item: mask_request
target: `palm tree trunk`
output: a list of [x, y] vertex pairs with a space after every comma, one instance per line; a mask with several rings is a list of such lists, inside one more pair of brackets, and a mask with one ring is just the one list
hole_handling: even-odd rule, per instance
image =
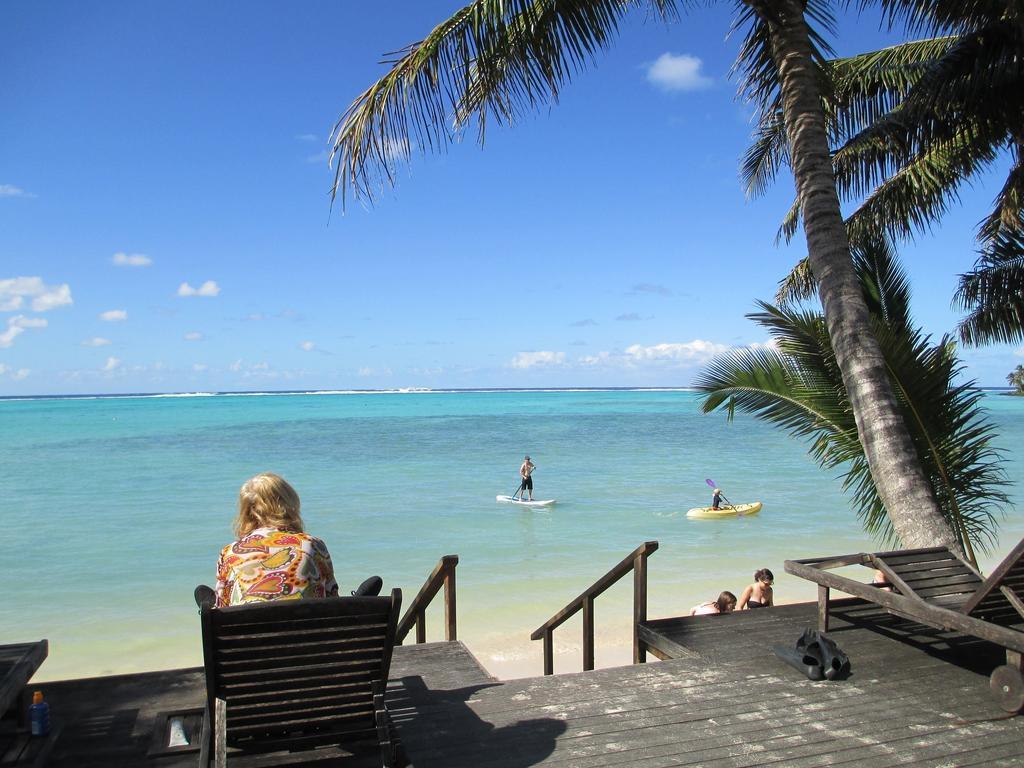
[[811, 54], [811, 46], [801, 0], [745, 0], [768, 26], [771, 36], [772, 53], [779, 73], [792, 166], [803, 217], [810, 267], [816, 280], [826, 323], [875, 486], [896, 532], [905, 547], [923, 547], [945, 545], [962, 554], [959, 540], [944, 518], [897, 406], [883, 356], [870, 326], [869, 315], [853, 266], [833, 174], [822, 106]]

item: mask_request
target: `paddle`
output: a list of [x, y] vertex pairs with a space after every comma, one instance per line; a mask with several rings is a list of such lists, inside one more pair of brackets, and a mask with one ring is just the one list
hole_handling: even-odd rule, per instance
[[[706, 477], [706, 484], [714, 489], [718, 488], [717, 484], [712, 480]], [[720, 492], [722, 499], [724, 499], [729, 506], [735, 508], [735, 506], [724, 494]]]

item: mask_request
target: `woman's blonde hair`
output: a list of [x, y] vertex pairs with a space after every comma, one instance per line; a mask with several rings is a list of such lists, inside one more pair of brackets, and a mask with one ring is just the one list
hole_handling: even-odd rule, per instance
[[304, 527], [300, 512], [300, 499], [293, 487], [281, 477], [273, 473], [265, 472], [248, 479], [240, 488], [238, 515], [234, 524], [234, 531], [240, 539], [258, 528], [266, 527], [298, 533], [304, 532]]

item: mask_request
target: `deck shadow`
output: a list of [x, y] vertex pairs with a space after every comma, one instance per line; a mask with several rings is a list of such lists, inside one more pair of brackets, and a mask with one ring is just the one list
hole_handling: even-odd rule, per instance
[[503, 683], [482, 683], [456, 689], [429, 689], [420, 676], [406, 676], [397, 681], [400, 686], [389, 689], [388, 700], [390, 710], [413, 768], [478, 766], [488, 758], [501, 755], [503, 768], [524, 768], [541, 763], [555, 751], [557, 738], [567, 729], [565, 721], [553, 718], [533, 718], [498, 726], [482, 718], [472, 707], [486, 689], [502, 689]]
[[830, 628], [829, 635], [839, 639], [846, 632], [859, 629], [892, 640], [921, 651], [932, 657], [958, 667], [987, 677], [995, 667], [1005, 663], [1005, 652], [999, 646], [981, 639], [933, 628], [887, 612], [866, 602], [858, 601], [832, 608], [831, 617], [838, 624]]

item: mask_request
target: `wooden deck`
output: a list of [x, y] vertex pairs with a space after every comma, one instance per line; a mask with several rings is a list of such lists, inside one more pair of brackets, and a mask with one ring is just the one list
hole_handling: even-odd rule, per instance
[[[396, 648], [389, 691], [390, 708], [414, 768], [516, 768], [539, 765], [579, 768], [698, 766], [974, 766], [1019, 766], [1024, 764], [1024, 717], [1007, 717], [989, 696], [987, 674], [1002, 660], [999, 648], [899, 622], [857, 601], [838, 601], [831, 635], [852, 659], [852, 674], [847, 680], [811, 683], [771, 654], [772, 644], [792, 644], [803, 628], [814, 625], [816, 606], [811, 603], [729, 615], [656, 620], [643, 627], [644, 638], [670, 659], [642, 665], [503, 682], [492, 680], [461, 643], [434, 643]], [[48, 763], [59, 768], [195, 765], [195, 754], [147, 758], [157, 712], [202, 706], [203, 684], [201, 670], [180, 670], [139, 675], [41, 684], [64, 728]], [[377, 764], [372, 755], [342, 761], [345, 768]]]

